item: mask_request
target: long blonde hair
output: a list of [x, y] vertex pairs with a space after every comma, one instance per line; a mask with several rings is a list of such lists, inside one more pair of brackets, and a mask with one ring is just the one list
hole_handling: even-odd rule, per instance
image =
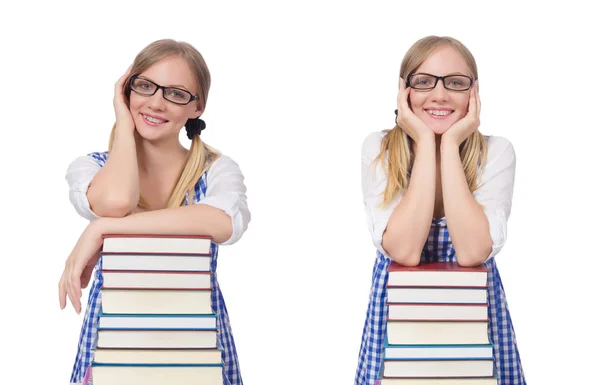
[[[199, 109], [203, 111], [206, 105], [211, 79], [208, 68], [201, 54], [190, 44], [169, 39], [164, 39], [153, 42], [143, 49], [135, 58], [131, 71], [131, 75], [140, 74], [158, 61], [171, 56], [180, 56], [187, 62], [197, 82], [198, 88], [198, 99]], [[187, 192], [190, 202], [194, 196], [194, 188], [198, 180], [219, 156], [219, 152], [202, 142], [199, 135], [194, 135], [188, 156], [179, 178], [169, 197], [166, 208], [178, 207], [183, 205]], [[113, 146], [116, 122], [112, 129], [109, 141], [109, 153]], [[138, 206], [144, 209], [148, 209], [148, 205], [140, 194]], [[127, 104], [129, 104], [128, 83], [125, 82], [124, 88]]]
[[[387, 154], [387, 184], [383, 196], [383, 205], [389, 204], [398, 193], [406, 191], [409, 183], [409, 172], [412, 167], [414, 156], [411, 146], [412, 139], [397, 124], [393, 129], [388, 130], [381, 143], [381, 151], [377, 159], [384, 168]], [[475, 80], [479, 78], [475, 59], [469, 50], [459, 41], [450, 37], [428, 36], [417, 41], [406, 53], [401, 64], [400, 77], [406, 81], [408, 75], [415, 72], [420, 65], [437, 49], [444, 46], [450, 46], [457, 50], [464, 58]], [[477, 130], [460, 145], [460, 157], [468, 185], [471, 192], [477, 190], [477, 179], [478, 163], [485, 164], [487, 153], [487, 145], [484, 136]]]

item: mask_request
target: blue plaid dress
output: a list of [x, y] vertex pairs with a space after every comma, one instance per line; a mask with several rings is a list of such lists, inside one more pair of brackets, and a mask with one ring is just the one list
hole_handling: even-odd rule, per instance
[[[391, 260], [378, 251], [373, 270], [370, 301], [365, 322], [359, 356], [359, 362], [355, 379], [355, 385], [373, 385], [379, 377], [381, 366], [383, 362], [384, 342], [388, 312], [386, 304], [387, 294], [386, 286], [388, 279], [387, 269]], [[526, 385], [515, 336], [501, 279], [493, 257], [484, 264], [489, 268], [488, 279], [488, 294], [489, 302], [488, 315], [490, 320], [489, 337], [494, 346], [494, 353], [499, 380], [498, 385]], [[456, 254], [452, 245], [445, 218], [433, 219], [428, 237], [421, 255], [421, 262], [445, 262], [456, 261]]]
[[[218, 246], [212, 242], [211, 247], [212, 256], [211, 273], [211, 282], [213, 289], [211, 297], [213, 312], [217, 314], [218, 341], [219, 347], [222, 351], [224, 385], [243, 385], [237, 355], [226, 306], [217, 280], [217, 272]], [[70, 380], [71, 384], [81, 384], [85, 376], [87, 369], [93, 358], [93, 350], [95, 346], [101, 301], [100, 289], [103, 283], [103, 277], [101, 273], [102, 259], [96, 264], [94, 278], [90, 288], [86, 311], [81, 331], [77, 353]], [[194, 203], [198, 202], [206, 195], [207, 185], [207, 173], [205, 172], [195, 186]], [[90, 154], [102, 167], [105, 163], [108, 156], [107, 152]], [[188, 204], [188, 195], [183, 203]]]

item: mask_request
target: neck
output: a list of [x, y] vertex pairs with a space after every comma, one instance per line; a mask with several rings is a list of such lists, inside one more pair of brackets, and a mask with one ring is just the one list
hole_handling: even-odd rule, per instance
[[137, 135], [136, 142], [136, 147], [139, 171], [143, 174], [168, 172], [176, 168], [178, 169], [182, 167], [186, 159], [188, 151], [180, 144], [178, 140], [166, 143], [167, 142], [154, 143], [143, 139]]

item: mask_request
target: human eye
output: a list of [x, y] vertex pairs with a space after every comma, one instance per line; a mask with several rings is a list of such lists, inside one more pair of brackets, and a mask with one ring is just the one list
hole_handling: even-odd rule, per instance
[[184, 102], [188, 100], [190, 95], [186, 92], [182, 90], [180, 90], [176, 88], [169, 88], [167, 93], [170, 99], [171, 99], [178, 102]]
[[425, 75], [417, 75], [412, 77], [411, 82], [413, 86], [422, 87], [432, 86], [434, 80], [431, 76]]
[[144, 91], [152, 90], [153, 88], [153, 84], [148, 81], [143, 79], [139, 79], [139, 78], [135, 80], [133, 85], [136, 89]]
[[461, 76], [456, 76], [458, 77], [452, 77], [447, 79], [447, 86], [451, 88], [459, 89], [463, 89], [468, 87], [469, 85], [469, 79]]

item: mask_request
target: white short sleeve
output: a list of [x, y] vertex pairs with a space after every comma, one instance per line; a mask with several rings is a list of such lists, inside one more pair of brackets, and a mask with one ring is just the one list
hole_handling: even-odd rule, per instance
[[101, 169], [102, 165], [91, 156], [82, 156], [75, 159], [68, 167], [65, 177], [69, 187], [69, 198], [77, 213], [82, 217], [91, 221], [100, 217], [92, 211], [87, 196], [87, 191], [90, 184], [97, 172]]
[[487, 259], [494, 257], [501, 250], [505, 243], [507, 236], [507, 222], [511, 212], [514, 184], [516, 164], [516, 155], [513, 147], [509, 140], [498, 136], [490, 136], [488, 140], [488, 151], [486, 163], [481, 173], [479, 182], [482, 186], [472, 194], [477, 201], [484, 206], [484, 212], [487, 218], [489, 225], [490, 233], [493, 243], [492, 250]]
[[226, 245], [233, 244], [239, 240], [247, 228], [251, 217], [247, 204], [246, 187], [244, 184], [244, 177], [238, 165], [229, 157], [222, 155], [210, 166], [207, 175], [207, 188], [205, 197], [200, 200], [197, 204], [205, 204], [222, 210], [232, 218], [232, 234], [230, 238], [221, 244]]
[[[377, 159], [380, 152], [381, 141], [386, 134], [384, 131], [370, 134], [364, 141], [362, 147], [362, 185], [363, 199], [367, 220], [367, 224], [372, 237], [373, 244], [381, 253], [389, 258], [389, 256], [382, 247], [382, 238], [388, 222], [395, 208], [399, 203], [405, 193], [400, 193], [387, 205], [383, 207], [380, 206], [387, 183], [387, 177], [385, 169]], [[387, 153], [386, 155], [386, 168], [387, 166]]]

